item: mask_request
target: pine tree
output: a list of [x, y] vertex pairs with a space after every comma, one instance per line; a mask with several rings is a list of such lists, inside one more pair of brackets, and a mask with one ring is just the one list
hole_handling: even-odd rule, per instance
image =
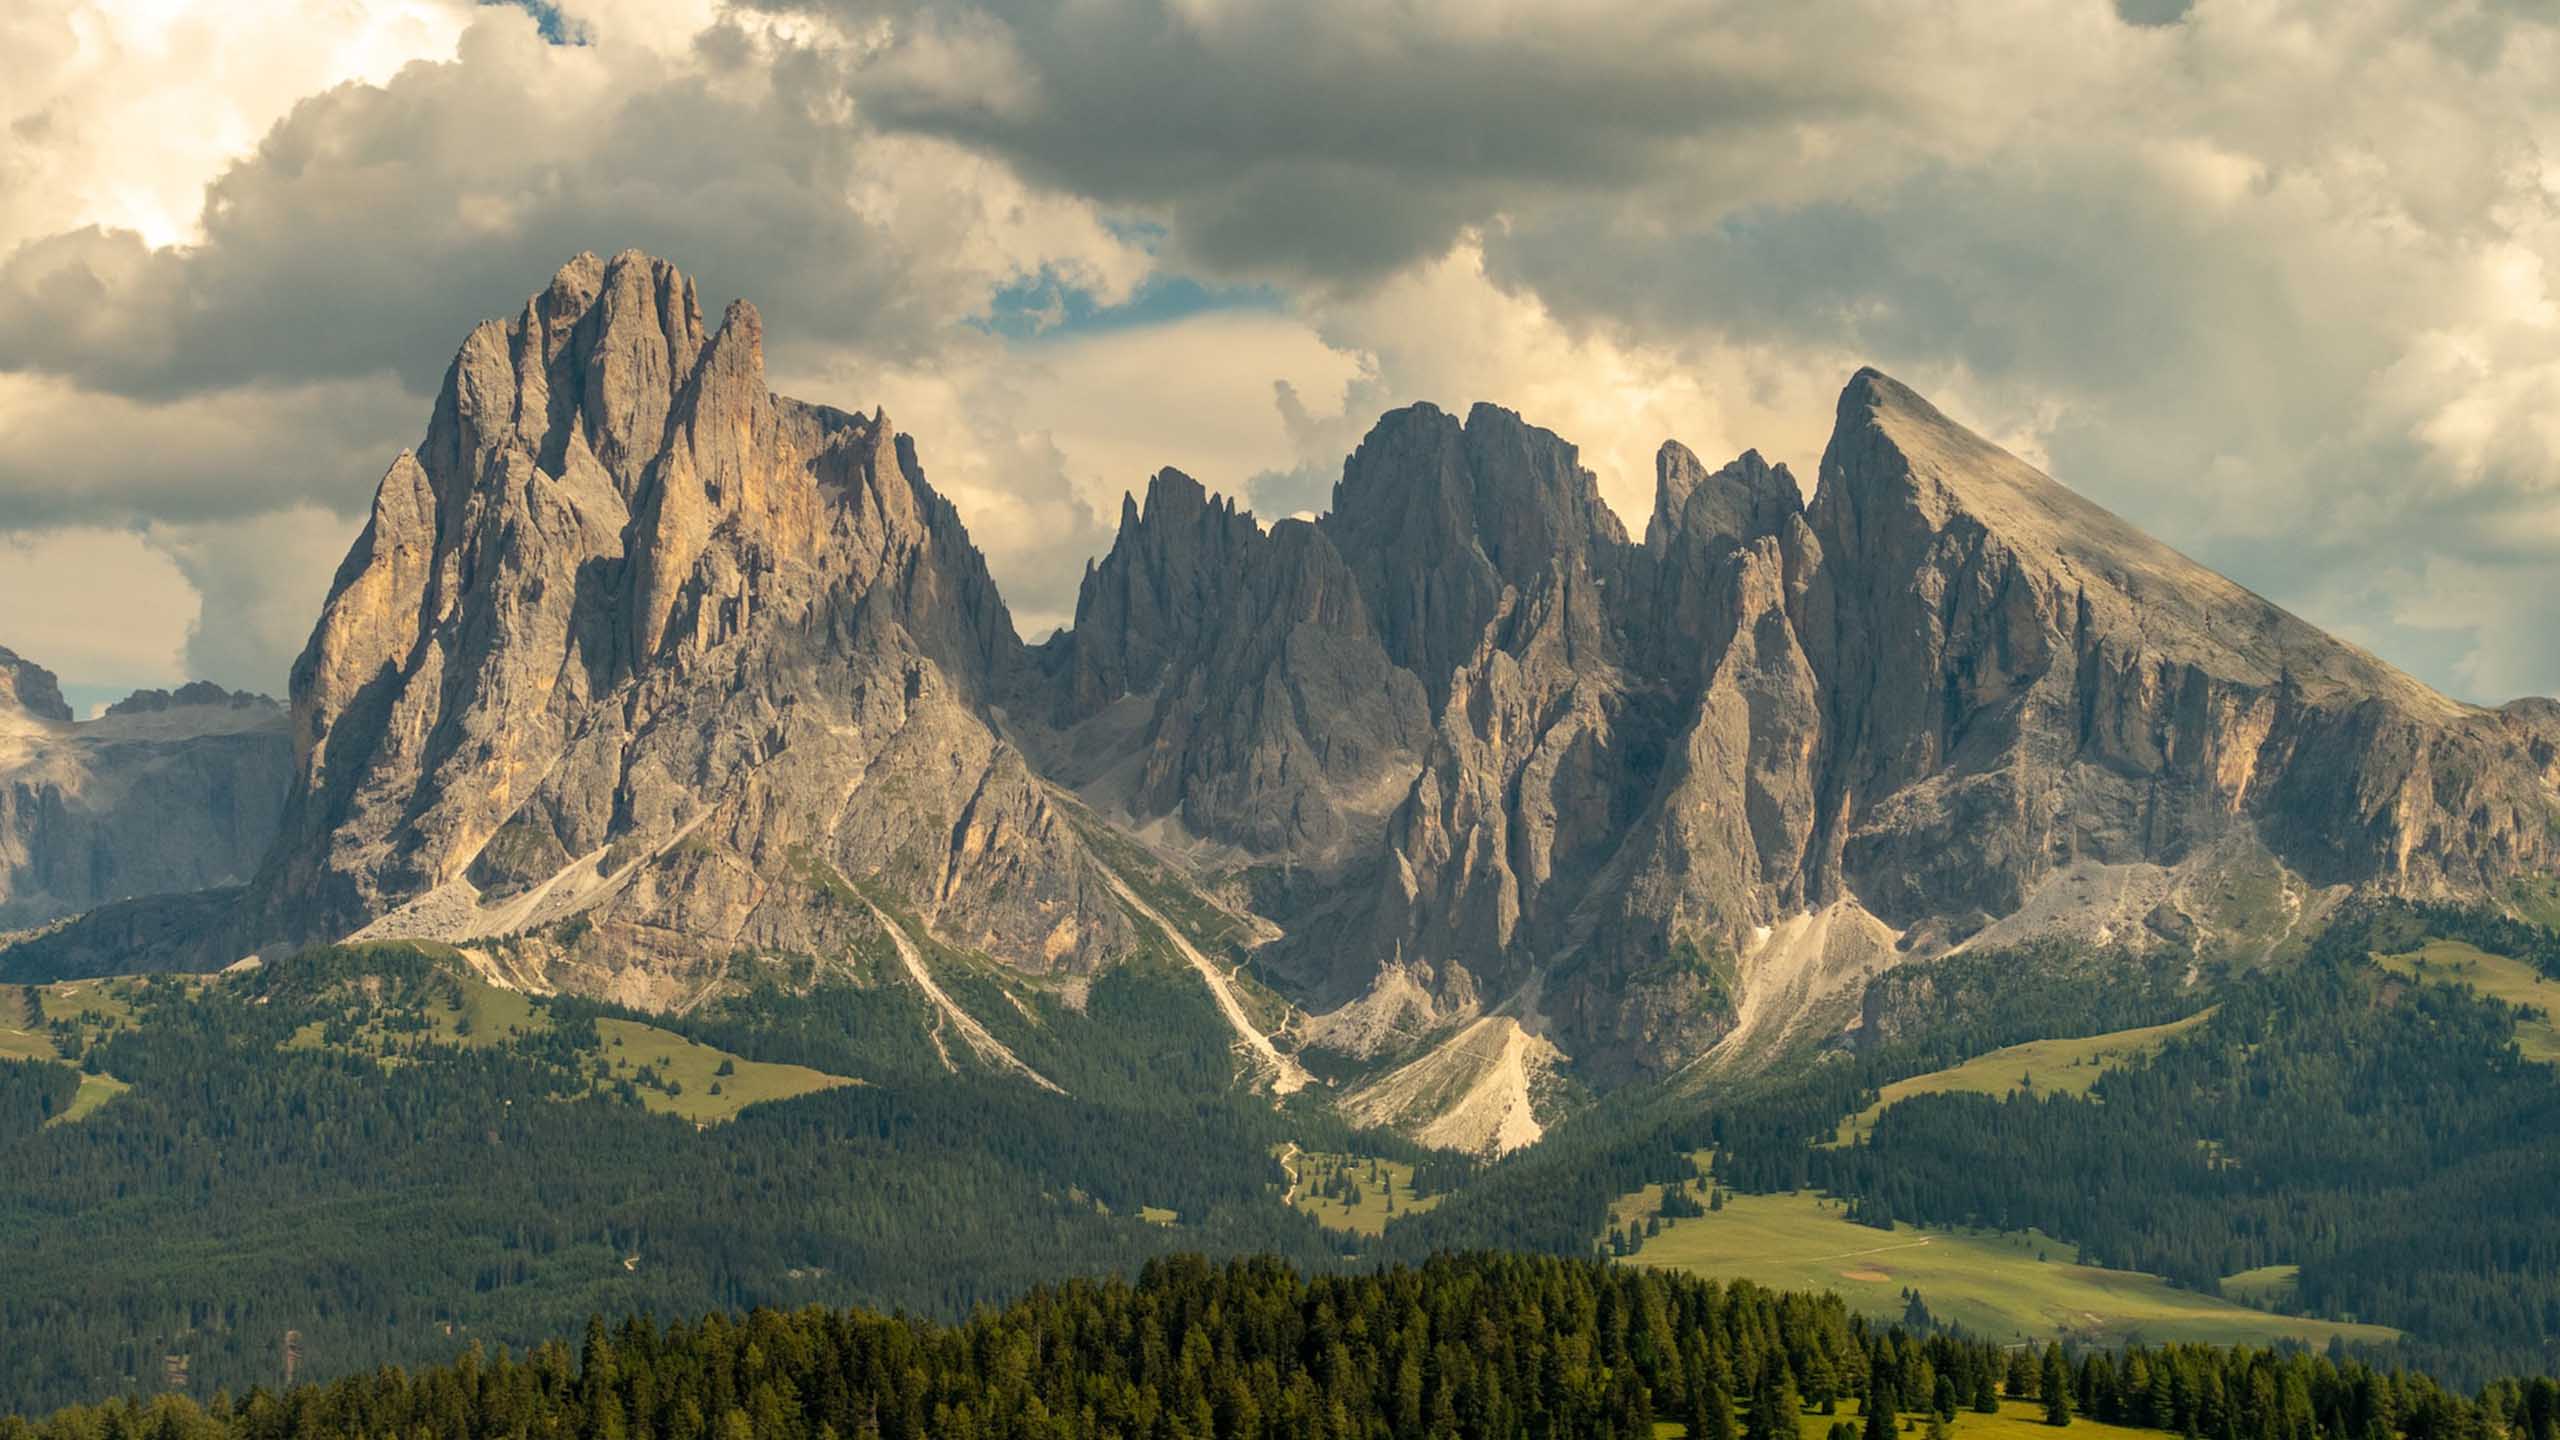
[[2036, 1392], [2036, 1376], [2033, 1355], [2024, 1345], [2009, 1351], [2004, 1388], [2009, 1398], [2018, 1399], [2033, 1398]]
[[1805, 1364], [1801, 1384], [1804, 1400], [1818, 1407], [1825, 1414], [1835, 1413], [1839, 1384], [1835, 1369], [1820, 1350], [1816, 1349], [1810, 1353]]
[[2067, 1426], [2072, 1422], [2071, 1399], [2072, 1375], [2058, 1342], [2050, 1342], [2046, 1351], [2043, 1362], [2039, 1389], [2044, 1406], [2045, 1423], [2052, 1426]]
[[1773, 1351], [1764, 1362], [1758, 1384], [1754, 1388], [1753, 1401], [1745, 1432], [1746, 1440], [1796, 1440], [1799, 1433], [1798, 1417], [1803, 1407], [1782, 1353]]
[[1706, 1440], [1738, 1440], [1740, 1429], [1730, 1394], [1721, 1379], [1711, 1375], [1710, 1384], [1706, 1387], [1703, 1429], [1692, 1428], [1692, 1436], [1702, 1436]]
[[1895, 1440], [1896, 1430], [1894, 1416], [1896, 1401], [1889, 1384], [1879, 1377], [1872, 1382], [1864, 1403], [1865, 1419], [1861, 1440]]

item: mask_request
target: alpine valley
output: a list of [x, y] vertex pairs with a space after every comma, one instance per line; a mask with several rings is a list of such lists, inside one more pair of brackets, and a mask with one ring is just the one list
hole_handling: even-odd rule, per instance
[[2560, 703], [2461, 704], [2150, 539], [1871, 369], [1849, 378], [1817, 476], [1664, 443], [1641, 537], [1621, 524], [1569, 442], [1496, 405], [1380, 416], [1316, 518], [1266, 521], [1170, 468], [1129, 498], [1063, 632], [1026, 644], [920, 443], [889, 420], [769, 393], [759, 312], [736, 302], [715, 322], [668, 262], [576, 257], [514, 316], [472, 328], [332, 583], [283, 705], [198, 684], [75, 721], [47, 671], [0, 650], [0, 1058], [0, 1413], [123, 1392], [269, 1385], [569, 1334], [590, 1313], [864, 1301], [954, 1318], [1065, 1273], [1122, 1273], [1171, 1251], [1267, 1252], [1314, 1270], [1493, 1245], [1840, 1292], [1852, 1310], [1996, 1341], [2296, 1343], [2472, 1379], [2560, 1363]]

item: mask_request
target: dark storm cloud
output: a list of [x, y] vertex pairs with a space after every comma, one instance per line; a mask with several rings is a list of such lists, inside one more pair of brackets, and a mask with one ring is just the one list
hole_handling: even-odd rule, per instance
[[[1710, 4], [1518, 8], [1500, 5], [1187, 4], [1177, 0], [1100, 0], [1089, 4], [876, 5], [853, 2], [835, 11], [884, 26], [889, 37], [858, 74], [859, 101], [877, 123], [949, 137], [1002, 154], [1034, 176], [1118, 204], [1161, 207], [1181, 256], [1207, 268], [1332, 283], [1365, 281], [1446, 250], [1459, 233], [1525, 196], [1623, 190], [1678, 166], [1702, 135], [1791, 153], [1790, 128], [1819, 118], [1900, 105], [1900, 86], [1871, 63], [1846, 55], [1829, 68], [1789, 64], [1784, 37], [1740, 25], [1735, 7]], [[1754, 19], [1795, 30], [1775, 8]]]

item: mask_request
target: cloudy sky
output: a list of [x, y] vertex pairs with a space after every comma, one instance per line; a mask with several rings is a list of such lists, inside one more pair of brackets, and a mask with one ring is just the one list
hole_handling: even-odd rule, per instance
[[510, 313], [576, 251], [646, 248], [764, 309], [776, 388], [853, 408], [885, 404], [986, 548], [1027, 635], [1060, 622], [1123, 491], [1170, 462], [1274, 516], [1320, 507], [1344, 452], [1380, 410], [1415, 399], [1501, 402], [1578, 442], [1614, 504], [1641, 529], [1654, 446], [1671, 435], [1714, 458], [1754, 445], [1810, 478], [1841, 381], [1871, 362], [2188, 552], [2463, 697], [2560, 691], [2560, 245], [2560, 7], [2535, 0], [1609, 0], [584, 0], [520, 7], [451, 0], [12, 0], [0, 21], [0, 641], [56, 668], [83, 703], [192, 676], [276, 692], [387, 461], [423, 431], [431, 386], [475, 319]]

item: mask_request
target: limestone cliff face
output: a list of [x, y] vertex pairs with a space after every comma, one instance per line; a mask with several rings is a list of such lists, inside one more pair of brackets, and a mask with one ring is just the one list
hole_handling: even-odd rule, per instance
[[2460, 705], [2183, 557], [1957, 426], [1898, 383], [1864, 371], [1845, 392], [1810, 519], [1824, 549], [1828, 623], [1805, 626], [1804, 641], [1828, 694], [1821, 828], [1812, 863], [1823, 887], [1848, 890], [1895, 923], [1964, 922], [2011, 914], [2054, 873], [2082, 862], [2174, 864], [2245, 828], [2313, 885], [2350, 884], [2416, 894], [2489, 894], [2515, 875], [2555, 865], [2547, 741], [2530, 718]]
[[254, 872], [276, 833], [291, 768], [284, 712], [273, 701], [199, 682], [174, 692], [147, 689], [113, 705], [98, 719], [75, 723], [50, 671], [0, 649], [0, 931], [38, 925], [116, 901], [237, 883]]
[[1106, 806], [1142, 822], [1173, 816], [1187, 835], [1215, 849], [1337, 863], [1374, 843], [1385, 814], [1408, 790], [1430, 731], [1422, 684], [1385, 652], [1363, 588], [1324, 529], [1301, 521], [1280, 521], [1269, 529], [1179, 472], [1164, 471], [1151, 482], [1143, 508], [1131, 497], [1112, 550], [1085, 576], [1074, 631], [1052, 643], [1042, 662], [1059, 676], [1051, 711], [1060, 726], [1040, 748], [1052, 771]]
[[[1565, 441], [1488, 406], [1460, 421], [1425, 405], [1388, 414], [1347, 462], [1332, 510], [1295, 541], [1348, 573], [1337, 668], [1369, 679], [1383, 662], [1420, 692], [1427, 729], [1362, 716], [1361, 731], [1394, 738], [1406, 787], [1361, 847], [1232, 824], [1286, 789], [1228, 754], [1163, 764], [1160, 740], [1230, 725], [1237, 686], [1202, 662], [1273, 613], [1233, 599], [1257, 562], [1202, 568], [1228, 586], [1188, 609], [1183, 642], [1149, 651], [1148, 783], [1099, 794], [1140, 824], [1168, 824], [1298, 870], [1259, 891], [1286, 934], [1266, 962], [1344, 1018], [1378, 1009], [1390, 976], [1445, 1025], [1489, 1009], [1526, 1020], [1593, 1079], [1662, 1071], [1716, 1049], [1774, 1045], [1810, 1018], [1845, 1019], [1864, 976], [1987, 933], [2004, 940], [2057, 932], [2133, 944], [2265, 945], [2341, 886], [2496, 899], [2514, 877], [2555, 868], [2555, 706], [2531, 702], [2493, 711], [2457, 704], [2166, 548], [1949, 420], [1904, 387], [1870, 370], [1851, 381], [1809, 505], [1792, 476], [1752, 452], [1712, 471], [1676, 442], [1664, 446], [1644, 542], [1630, 543]], [[1057, 648], [1121, 654], [1122, 609], [1095, 607]], [[1109, 772], [1114, 733], [1084, 730], [1089, 776]], [[1261, 554], [1240, 528], [1220, 536], [1220, 556]], [[1324, 1020], [1310, 1034], [1357, 1033], [1370, 1054], [1377, 1029]], [[1124, 584], [1118, 549], [1097, 583]]]
[[760, 317], [743, 302], [706, 327], [692, 283], [661, 261], [577, 258], [513, 320], [476, 328], [453, 364], [422, 446], [394, 462], [293, 677], [296, 782], [281, 846], [255, 890], [255, 932], [273, 940], [358, 934], [528, 935], [536, 980], [678, 1005], [721, 983], [733, 955], [772, 952], [827, 958], [881, 922], [847, 885], [881, 884], [949, 940], [1045, 969], [1088, 963], [1123, 923], [1037, 778], [988, 723], [985, 702], [1021, 657], [1009, 618], [963, 528], [887, 421], [773, 397], [763, 385]]

